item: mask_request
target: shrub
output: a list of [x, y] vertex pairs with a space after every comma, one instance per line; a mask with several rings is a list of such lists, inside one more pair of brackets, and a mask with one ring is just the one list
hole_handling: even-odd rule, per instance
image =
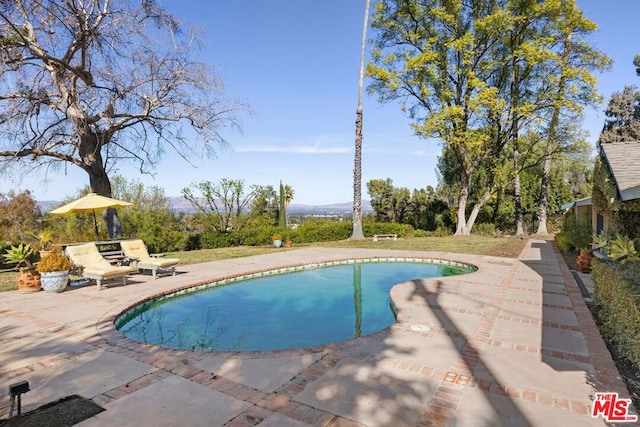
[[277, 227], [273, 226], [267, 226], [265, 227], [254, 227], [243, 231], [243, 244], [250, 246], [273, 245], [273, 235], [277, 233], [282, 233]]
[[235, 231], [226, 232], [208, 231], [201, 234], [200, 237], [201, 249], [206, 249], [221, 248], [241, 245], [244, 243], [242, 234]]
[[201, 249], [201, 241], [200, 243], [201, 234], [197, 233], [190, 233], [190, 234], [186, 236], [184, 251], [190, 251], [197, 250]]
[[326, 220], [317, 220], [307, 220], [296, 230], [295, 237], [296, 242], [303, 243], [343, 240], [348, 238], [351, 236], [352, 228], [353, 227], [351, 222], [338, 222]]
[[638, 295], [640, 291], [640, 262], [630, 262], [626, 264], [595, 259], [592, 266], [592, 279], [595, 285], [594, 297], [599, 309], [597, 316], [602, 334], [607, 340], [615, 343], [621, 355], [629, 360], [636, 368], [640, 368], [640, 342], [638, 338], [640, 334], [640, 310], [638, 304]]
[[557, 246], [562, 252], [566, 253], [570, 251], [571, 250], [571, 246], [567, 238], [567, 234], [562, 232], [559, 233], [554, 236], [554, 240]]
[[568, 214], [565, 219], [563, 224], [562, 231], [556, 235], [555, 240], [558, 247], [564, 252], [568, 252], [577, 249], [587, 249], [591, 241], [591, 224], [582, 223], [578, 225], [575, 215], [571, 214]]
[[36, 266], [36, 270], [41, 273], [65, 271], [69, 270], [75, 266], [68, 257], [60, 252], [55, 252], [46, 256], [40, 260]]
[[453, 234], [452, 230], [448, 227], [440, 226], [433, 231], [429, 232], [428, 231], [426, 235], [432, 237], [444, 237], [449, 236]]
[[488, 237], [498, 237], [502, 234], [493, 223], [481, 223], [474, 226], [473, 230], [476, 235]]
[[386, 223], [375, 222], [371, 223], [367, 223], [363, 224], [363, 233], [367, 236], [372, 236], [376, 234], [395, 234], [400, 237], [408, 237], [414, 235], [414, 229], [411, 225], [407, 224], [395, 223]]

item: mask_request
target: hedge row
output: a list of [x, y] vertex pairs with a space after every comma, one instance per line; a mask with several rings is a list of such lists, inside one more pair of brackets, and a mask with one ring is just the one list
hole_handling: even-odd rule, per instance
[[[240, 245], [253, 246], [258, 246], [271, 244], [273, 235], [277, 233], [282, 234], [284, 240], [290, 240], [295, 243], [307, 243], [342, 240], [347, 239], [352, 235], [352, 222], [338, 222], [326, 220], [308, 220], [295, 230], [283, 230], [276, 227], [266, 227], [243, 231], [217, 232], [205, 232], [201, 234], [193, 234], [188, 236], [185, 250], [205, 249], [236, 246]], [[397, 234], [399, 238], [412, 236], [416, 233], [411, 225], [394, 223], [364, 223], [363, 232], [367, 238], [377, 234]]]
[[615, 343], [621, 355], [626, 358], [636, 367], [640, 369], [640, 310], [638, 297], [640, 293], [640, 263], [634, 262], [624, 264], [611, 261], [596, 260], [593, 262], [591, 275], [594, 285], [594, 297], [599, 309], [598, 316], [601, 332], [606, 340]]

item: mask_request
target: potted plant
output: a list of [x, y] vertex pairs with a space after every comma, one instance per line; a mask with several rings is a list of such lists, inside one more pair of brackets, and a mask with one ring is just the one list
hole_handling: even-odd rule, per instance
[[283, 234], [283, 239], [282, 237], [284, 247], [288, 248], [292, 247], [292, 242], [291, 237], [289, 232]]
[[585, 249], [580, 249], [578, 257], [577, 255], [576, 262], [577, 268], [580, 272], [584, 273], [588, 273], [591, 271], [591, 267], [593, 256], [592, 252]]
[[48, 230], [44, 230], [39, 233], [33, 236], [37, 238], [40, 244], [39, 255], [40, 253], [40, 258], [44, 258], [47, 255], [51, 254], [53, 251], [50, 246], [50, 244], [53, 239], [53, 232]]
[[274, 246], [277, 247], [281, 247], [282, 245], [282, 234], [278, 233], [277, 233], [272, 236]]
[[20, 272], [17, 278], [18, 291], [22, 293], [30, 293], [39, 291], [41, 288], [40, 274], [35, 270], [30, 258], [33, 254], [33, 249], [29, 244], [25, 245], [21, 243], [17, 246], [11, 246], [11, 248], [7, 249], [3, 256], [8, 264], [16, 264], [16, 267]]
[[35, 268], [40, 272], [42, 287], [45, 291], [45, 292], [54, 293], [62, 292], [68, 283], [69, 277], [69, 271], [74, 265], [68, 257], [60, 252], [53, 252], [40, 260]]

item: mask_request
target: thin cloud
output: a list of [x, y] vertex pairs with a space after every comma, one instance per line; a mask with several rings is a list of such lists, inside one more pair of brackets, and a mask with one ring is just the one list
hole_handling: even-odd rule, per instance
[[288, 145], [272, 144], [264, 145], [238, 146], [234, 147], [234, 152], [243, 152], [247, 153], [251, 152], [262, 153], [279, 153], [302, 154], [344, 154], [352, 152], [353, 148], [349, 146], [335, 146], [325, 147], [321, 146], [320, 142], [317, 142], [312, 145]]

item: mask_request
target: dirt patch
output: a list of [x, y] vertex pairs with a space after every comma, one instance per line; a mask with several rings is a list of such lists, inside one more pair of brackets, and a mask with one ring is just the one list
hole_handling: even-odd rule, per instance
[[105, 410], [93, 402], [78, 395], [72, 395], [51, 403], [46, 404], [32, 411], [25, 413], [20, 417], [15, 416], [17, 408], [14, 408], [14, 417], [7, 420], [0, 420], [0, 426], [5, 427], [16, 426], [37, 427], [41, 426], [54, 427], [59, 427], [72, 426], [97, 414]]

